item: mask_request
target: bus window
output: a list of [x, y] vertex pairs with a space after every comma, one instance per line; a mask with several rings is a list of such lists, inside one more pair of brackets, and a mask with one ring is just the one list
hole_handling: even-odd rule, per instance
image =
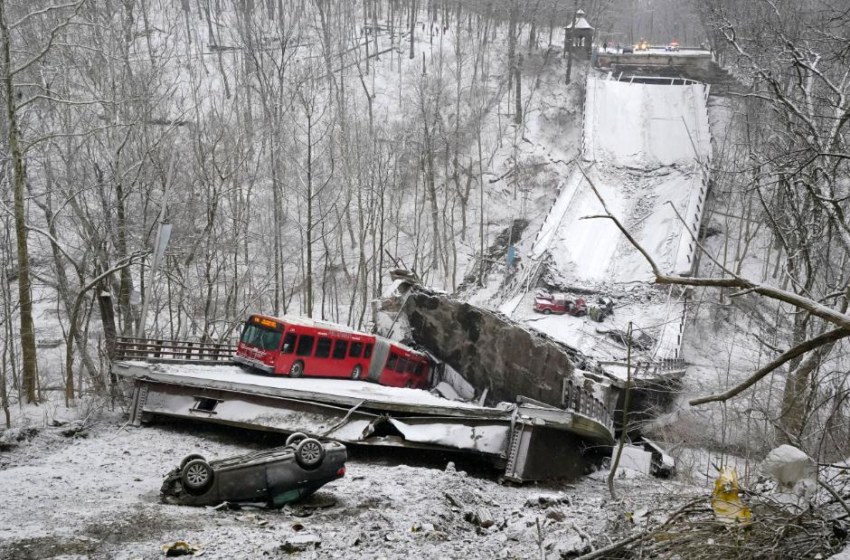
[[395, 371], [399, 373], [403, 373], [408, 362], [408, 359], [404, 357], [401, 357], [398, 361], [395, 368]]
[[330, 338], [320, 337], [317, 342], [315, 356], [317, 358], [327, 358], [330, 354], [331, 346], [331, 342], [332, 342]]
[[310, 356], [312, 352], [314, 341], [314, 337], [307, 335], [301, 335], [298, 341], [296, 353], [299, 356]]
[[295, 346], [295, 342], [298, 334], [290, 332], [285, 335], [285, 336], [281, 353], [286, 354], [290, 354], [294, 352]]
[[416, 364], [415, 376], [416, 375], [418, 376], [422, 375], [423, 371], [423, 365], [425, 365], [421, 362], [420, 362]]
[[241, 339], [243, 343], [265, 350], [278, 351], [282, 332], [258, 327], [254, 325], [248, 325], [243, 332]]
[[366, 360], [367, 359], [371, 358], [372, 353], [373, 345], [372, 343], [367, 343], [365, 347], [363, 356]]
[[363, 350], [363, 342], [352, 342], [350, 346], [349, 357], [360, 358]]
[[396, 354], [391, 352], [388, 359], [386, 366], [387, 371], [388, 370], [393, 370], [395, 367], [398, 357]]
[[410, 374], [414, 374], [416, 367], [420, 364], [412, 360], [412, 359], [408, 361], [406, 369], [406, 373]]
[[345, 359], [348, 345], [348, 342], [345, 340], [336, 340], [334, 343], [332, 359], [339, 359], [337, 360]]

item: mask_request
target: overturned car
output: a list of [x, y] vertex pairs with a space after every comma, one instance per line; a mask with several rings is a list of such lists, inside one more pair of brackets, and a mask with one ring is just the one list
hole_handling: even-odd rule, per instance
[[321, 442], [300, 433], [294, 433], [287, 438], [285, 446], [209, 462], [201, 455], [193, 454], [186, 456], [178, 467], [169, 472], [161, 488], [161, 497], [167, 503], [199, 506], [225, 503], [262, 505], [269, 508], [278, 508], [284, 505], [307, 497], [326, 484], [344, 476], [347, 451], [344, 445], [336, 442]]

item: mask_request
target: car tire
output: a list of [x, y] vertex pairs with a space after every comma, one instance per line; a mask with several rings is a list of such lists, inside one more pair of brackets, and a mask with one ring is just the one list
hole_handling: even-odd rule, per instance
[[353, 367], [351, 374], [351, 379], [354, 380], [360, 380], [362, 376], [362, 370], [363, 372], [362, 366], [358, 364]]
[[190, 494], [197, 495], [201, 495], [212, 485], [214, 474], [212, 469], [208, 463], [202, 459], [193, 459], [186, 464], [181, 470], [181, 481], [184, 489]]
[[192, 460], [199, 459], [205, 461], [204, 455], [196, 454], [190, 454], [183, 458], [180, 464], [180, 471], [182, 472], [183, 468]]
[[285, 444], [287, 446], [293, 446], [300, 442], [308, 437], [307, 435], [301, 432], [294, 432], [287, 437]]
[[542, 313], [545, 315], [549, 315], [551, 312], [551, 310], [547, 308], [542, 311]]
[[325, 450], [323, 444], [314, 438], [306, 438], [298, 443], [295, 450], [296, 461], [303, 469], [308, 470], [314, 469], [321, 465], [325, 456]]
[[289, 376], [295, 378], [299, 378], [303, 376], [304, 372], [304, 362], [301, 360], [297, 360], [291, 365]]

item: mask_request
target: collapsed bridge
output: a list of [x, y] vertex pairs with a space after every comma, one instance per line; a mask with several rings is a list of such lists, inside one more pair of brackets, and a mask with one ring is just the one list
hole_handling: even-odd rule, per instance
[[478, 456], [505, 470], [504, 478], [518, 482], [559, 477], [577, 478], [602, 455], [592, 449], [613, 444], [613, 427], [607, 406], [586, 389], [565, 383], [562, 408], [517, 395], [514, 402], [491, 406], [445, 399], [422, 390], [388, 387], [362, 381], [260, 375], [231, 364], [234, 349], [228, 345], [141, 339], [119, 339], [116, 344], [111, 373], [131, 383], [134, 388], [129, 420], [137, 426], [158, 416], [191, 419], [257, 430], [287, 433], [298, 431], [348, 444], [397, 448], [410, 448], [466, 453]]

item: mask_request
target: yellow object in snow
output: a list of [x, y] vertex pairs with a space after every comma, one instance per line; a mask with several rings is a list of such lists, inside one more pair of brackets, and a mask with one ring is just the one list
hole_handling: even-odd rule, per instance
[[746, 524], [750, 522], [752, 516], [750, 508], [740, 499], [736, 469], [727, 466], [722, 468], [715, 482], [715, 488], [712, 495], [711, 505], [717, 519], [725, 523], [741, 523]]

